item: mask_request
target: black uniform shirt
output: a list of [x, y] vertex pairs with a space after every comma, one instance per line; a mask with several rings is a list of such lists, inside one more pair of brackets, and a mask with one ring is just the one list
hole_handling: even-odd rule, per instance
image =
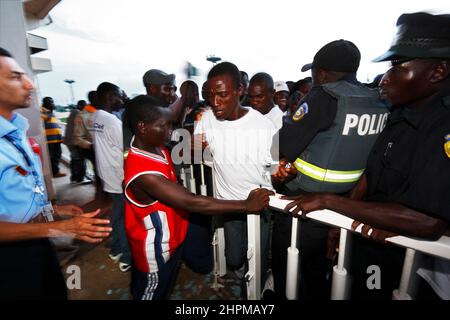
[[445, 153], [444, 145], [450, 134], [450, 96], [443, 99], [442, 96], [433, 102], [415, 110], [402, 107], [393, 110], [388, 119], [386, 127], [378, 138], [369, 156], [366, 173], [368, 180], [367, 201], [396, 202], [428, 215], [450, 222], [450, 156]]
[[[292, 163], [304, 150], [317, 134], [318, 132], [326, 130], [333, 124], [337, 111], [337, 99], [333, 97], [320, 86], [314, 86], [308, 94], [300, 101], [300, 109], [306, 103], [307, 112], [298, 121], [295, 113], [284, 118], [283, 125], [280, 131], [280, 158], [285, 158]], [[349, 75], [342, 78], [342, 80], [352, 83], [359, 83], [356, 79], [355, 75]]]

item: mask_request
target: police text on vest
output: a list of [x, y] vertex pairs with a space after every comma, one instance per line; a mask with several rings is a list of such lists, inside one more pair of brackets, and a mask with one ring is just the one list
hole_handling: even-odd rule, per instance
[[347, 114], [346, 117], [342, 135], [347, 135], [351, 134], [351, 129], [357, 130], [357, 134], [361, 136], [368, 135], [372, 135], [380, 133], [384, 129], [388, 115], [388, 112], [383, 114], [364, 114], [359, 116], [355, 114]]

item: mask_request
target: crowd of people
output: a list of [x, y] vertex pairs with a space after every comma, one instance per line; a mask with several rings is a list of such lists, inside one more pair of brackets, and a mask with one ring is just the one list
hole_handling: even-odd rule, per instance
[[[16, 111], [30, 106], [34, 85], [8, 51], [0, 49], [0, 256], [8, 264], [0, 264], [0, 298], [35, 298], [66, 299], [66, 288], [49, 239], [66, 235], [86, 242], [99, 242], [112, 234], [110, 258], [118, 262], [121, 272], [131, 271], [130, 290], [134, 299], [155, 300], [167, 299], [181, 260], [197, 273], [210, 273], [213, 267], [211, 237], [213, 228], [224, 227], [226, 263], [229, 273], [244, 283], [247, 270], [247, 213], [258, 213], [261, 238], [261, 285], [264, 298], [285, 299], [287, 249], [291, 242], [292, 216], [299, 217], [297, 246], [301, 253], [299, 299], [330, 299], [330, 272], [336, 257], [336, 248], [339, 230], [304, 218], [311, 211], [329, 209], [354, 219], [353, 229], [362, 224], [362, 237], [355, 237], [351, 244], [353, 256], [349, 270], [352, 276], [352, 299], [391, 299], [393, 289], [398, 288], [405, 250], [385, 243], [387, 236], [400, 235], [435, 240], [447, 233], [450, 220], [450, 202], [446, 194], [450, 187], [450, 15], [402, 14], [397, 21], [398, 31], [389, 50], [373, 61], [391, 61], [391, 67], [371, 84], [360, 83], [356, 77], [362, 55], [354, 42], [341, 39], [325, 44], [301, 70], [312, 75], [297, 81], [276, 81], [265, 71], [251, 76], [231, 62], [217, 63], [209, 72], [201, 90], [201, 101], [196, 83], [190, 80], [183, 82], [178, 98], [175, 75], [156, 69], [146, 71], [142, 78], [146, 94], [129, 99], [121, 87], [106, 81], [88, 94], [89, 105], [82, 99], [70, 113], [64, 138], [55, 118], [53, 98], [45, 97], [41, 104], [53, 177], [65, 175], [59, 170], [62, 142], [69, 147], [71, 182], [78, 184], [95, 182], [98, 194], [110, 196], [112, 203], [110, 220], [96, 218], [98, 211], [85, 213], [77, 206], [52, 204], [46, 194], [39, 157], [32, 151], [26, 137], [27, 120]], [[450, 261], [430, 257], [419, 273], [422, 279], [417, 297], [425, 299], [450, 299]], [[180, 163], [179, 144], [183, 133], [174, 129], [185, 129], [194, 144], [186, 151], [204, 155], [200, 162]], [[381, 271], [381, 288], [374, 290], [366, 285], [367, 266], [378, 265]], [[269, 197], [277, 192], [292, 201], [281, 214], [269, 208]], [[183, 179], [186, 164], [197, 179], [196, 192], [187, 191]], [[208, 183], [207, 194], [200, 195], [199, 181], [203, 175]], [[86, 176], [86, 160], [93, 162], [94, 177]], [[65, 220], [53, 219], [52, 214], [66, 216]], [[199, 167], [204, 162], [210, 166]]]

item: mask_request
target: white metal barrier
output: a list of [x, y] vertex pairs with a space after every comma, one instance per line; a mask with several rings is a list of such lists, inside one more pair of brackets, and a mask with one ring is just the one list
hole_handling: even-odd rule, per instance
[[[393, 292], [393, 300], [409, 300], [413, 298], [416, 287], [415, 282], [417, 278], [416, 272], [418, 267], [419, 252], [430, 255], [450, 260], [450, 237], [443, 236], [437, 241], [420, 240], [401, 236], [386, 238], [387, 242], [407, 248], [399, 288]], [[340, 237], [338, 259], [337, 265], [333, 266], [333, 272], [331, 296], [331, 300], [345, 300], [350, 298], [350, 289], [348, 267], [348, 254], [352, 233], [361, 233], [362, 224], [356, 230], [352, 230], [351, 226], [354, 220], [350, 218], [330, 210], [319, 210], [307, 214], [307, 218], [332, 226], [340, 228]], [[260, 260], [261, 256], [260, 241], [260, 215], [247, 215], [248, 247], [247, 256], [249, 269], [245, 277], [247, 284], [247, 299], [252, 300], [257, 300], [261, 298], [261, 277]], [[292, 300], [297, 299], [298, 267], [301, 255], [296, 246], [298, 218], [293, 218], [291, 237], [291, 246], [287, 248], [288, 254], [286, 281], [286, 297]], [[217, 280], [226, 274], [225, 245], [223, 228], [216, 228], [212, 242], [214, 253], [214, 269], [215, 281], [212, 286], [217, 289], [221, 287]], [[185, 187], [189, 187], [190, 191], [196, 194], [195, 180], [192, 166], [181, 169], [181, 176]], [[283, 212], [289, 200], [280, 199], [280, 195], [270, 196], [270, 208]], [[206, 185], [204, 177], [203, 163], [201, 169], [201, 194], [206, 196]]]
[[[261, 297], [261, 270], [260, 223], [260, 214], [248, 214], [247, 219], [248, 247], [247, 251], [248, 271], [244, 277], [247, 287], [247, 299], [252, 300], [259, 300]], [[218, 281], [218, 277], [224, 276], [227, 272], [225, 254], [225, 240], [223, 226], [215, 229], [212, 243], [214, 258], [214, 282], [211, 287], [217, 289], [222, 286]], [[189, 167], [181, 169], [181, 178], [185, 187], [189, 187], [190, 192], [196, 193], [196, 186], [192, 164]], [[203, 164], [201, 164], [201, 177], [200, 194], [206, 195], [206, 185], [204, 177], [204, 171]], [[213, 184], [213, 191], [215, 189]], [[205, 165], [211, 165], [207, 163]]]
[[[418, 266], [418, 252], [420, 252], [437, 257], [446, 259], [450, 259], [450, 237], [446, 236], [442, 236], [439, 240], [435, 241], [420, 240], [401, 236], [397, 236], [385, 239], [387, 242], [407, 248], [404, 263], [399, 289], [393, 291], [393, 299], [398, 300], [412, 299], [415, 288], [414, 280], [417, 278], [415, 274]], [[343, 300], [349, 298], [349, 280], [348, 273], [346, 269], [346, 255], [349, 245], [351, 226], [354, 220], [350, 218], [330, 210], [320, 210], [311, 212], [306, 215], [309, 218], [332, 226], [341, 228], [338, 263], [333, 270], [333, 275], [331, 299], [336, 300]], [[280, 194], [275, 196], [271, 196], [270, 205], [275, 210], [282, 211], [290, 201], [279, 199]], [[289, 286], [290, 293], [288, 298], [292, 297], [291, 291], [294, 290], [291, 286], [293, 281], [297, 285], [296, 276], [294, 277], [291, 271], [286, 278], [286, 289]], [[353, 232], [361, 233], [362, 224]]]

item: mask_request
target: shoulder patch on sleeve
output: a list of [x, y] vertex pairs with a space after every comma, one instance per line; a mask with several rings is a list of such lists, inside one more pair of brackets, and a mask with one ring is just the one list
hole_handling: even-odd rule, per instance
[[444, 136], [445, 143], [444, 141], [444, 150], [448, 158], [450, 158], [450, 133]]
[[296, 122], [301, 120], [308, 112], [309, 111], [309, 107], [306, 101], [305, 103], [304, 101], [303, 105], [302, 103], [292, 117], [292, 120]]

